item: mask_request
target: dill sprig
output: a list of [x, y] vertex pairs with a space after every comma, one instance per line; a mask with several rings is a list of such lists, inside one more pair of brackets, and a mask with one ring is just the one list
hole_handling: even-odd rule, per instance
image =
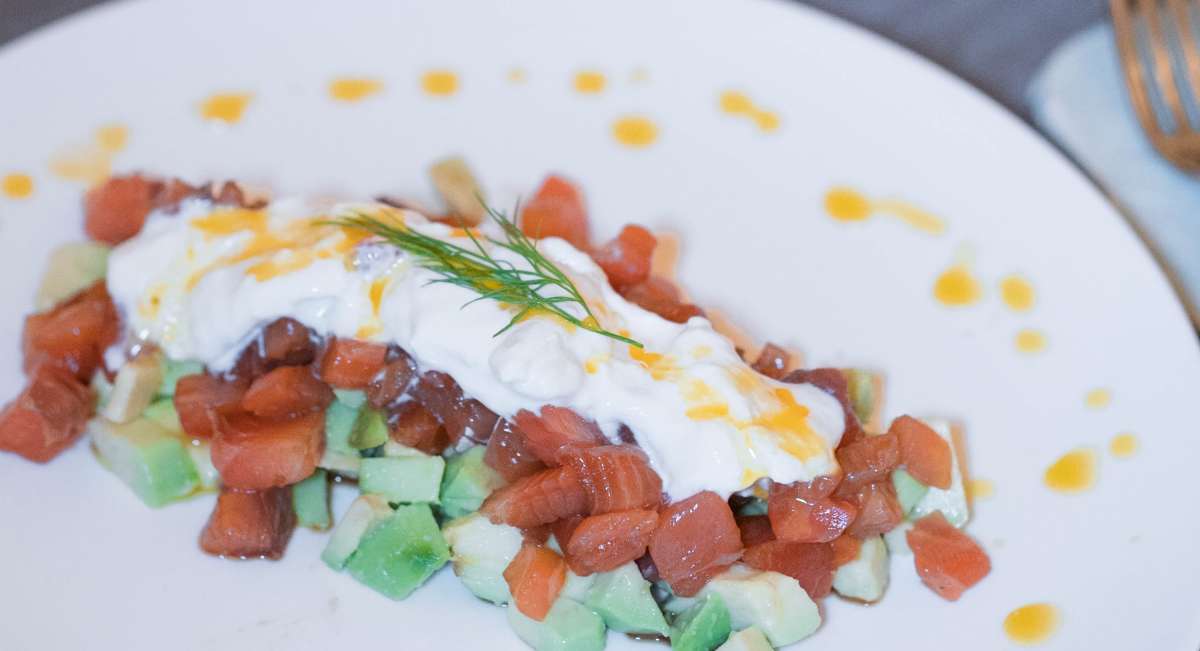
[[[603, 328], [578, 289], [568, 276], [538, 250], [536, 245], [505, 215], [485, 205], [486, 212], [501, 229], [503, 240], [483, 236], [487, 242], [517, 254], [529, 265], [528, 269], [518, 267], [510, 262], [494, 258], [470, 228], [463, 228], [474, 246], [468, 248], [423, 234], [403, 225], [397, 225], [359, 211], [332, 221], [336, 225], [364, 230], [379, 237], [416, 258], [417, 264], [439, 275], [433, 282], [452, 284], [480, 294], [463, 307], [479, 300], [489, 299], [520, 308], [508, 324], [493, 335], [499, 336], [533, 313], [548, 312], [575, 326], [641, 348], [642, 344], [635, 340]], [[585, 315], [582, 319], [568, 310], [568, 306], [576, 306]], [[546, 293], [555, 289], [562, 293]]]

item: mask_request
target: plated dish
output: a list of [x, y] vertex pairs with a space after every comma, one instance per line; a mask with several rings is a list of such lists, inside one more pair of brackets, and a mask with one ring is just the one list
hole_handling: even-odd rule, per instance
[[[449, 158], [431, 168], [449, 212], [434, 213], [395, 198], [358, 204], [253, 198], [236, 182], [194, 187], [178, 179], [113, 177], [84, 198], [86, 242], [56, 249], [22, 334], [27, 388], [0, 413], [0, 449], [47, 463], [86, 433], [96, 457], [151, 507], [219, 490], [199, 545], [208, 554], [240, 559], [281, 557], [297, 525], [331, 532], [321, 560], [387, 597], [404, 600], [447, 562], [474, 596], [507, 607], [509, 623], [534, 649], [604, 649], [607, 631], [662, 638], [679, 650], [773, 648], [800, 642], [820, 627], [819, 601], [831, 595], [878, 602], [888, 585], [891, 553], [909, 556], [923, 583], [951, 602], [990, 573], [990, 558], [962, 529], [970, 518], [961, 457], [949, 425], [903, 416], [880, 428], [881, 380], [864, 370], [792, 369], [787, 351], [769, 344], [751, 361], [667, 280], [651, 273], [656, 237], [640, 225], [626, 225], [612, 242], [593, 244], [581, 190], [552, 174], [512, 218], [491, 209], [465, 161]], [[335, 522], [330, 510], [330, 482], [356, 482], [360, 495]]]

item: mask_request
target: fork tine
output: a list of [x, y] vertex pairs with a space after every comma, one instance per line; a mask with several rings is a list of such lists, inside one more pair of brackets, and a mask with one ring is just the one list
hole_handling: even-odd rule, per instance
[[1195, 104], [1200, 105], [1200, 47], [1197, 43], [1193, 29], [1189, 10], [1190, 0], [1167, 0], [1174, 14], [1192, 97]]
[[1129, 95], [1139, 121], [1152, 142], [1156, 147], [1160, 146], [1164, 133], [1159, 124], [1149, 101], [1149, 90], [1137, 43], [1136, 28], [1130, 11], [1129, 0], [1110, 0], [1110, 7], [1113, 18], [1115, 34], [1126, 81], [1130, 91]]
[[1170, 44], [1165, 34], [1159, 8], [1159, 0], [1138, 0], [1138, 4], [1147, 22], [1150, 35], [1149, 42], [1154, 74], [1162, 97], [1174, 119], [1176, 133], [1184, 133], [1192, 130], [1186, 111], [1182, 103], [1179, 91], [1180, 85], [1176, 79], [1171, 59]]

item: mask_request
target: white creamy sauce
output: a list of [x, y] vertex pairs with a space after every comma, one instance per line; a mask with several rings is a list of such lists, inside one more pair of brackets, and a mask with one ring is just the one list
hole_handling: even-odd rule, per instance
[[[190, 199], [174, 214], [153, 213], [140, 235], [116, 248], [110, 258], [108, 288], [137, 337], [158, 344], [171, 358], [200, 360], [217, 372], [229, 369], [260, 328], [279, 317], [292, 317], [321, 334], [397, 344], [407, 351], [423, 369], [449, 373], [466, 392], [505, 418], [549, 403], [569, 407], [596, 421], [614, 442], [621, 424], [629, 426], [674, 500], [708, 489], [727, 497], [766, 476], [780, 482], [806, 481], [837, 469], [833, 451], [843, 432], [843, 413], [837, 401], [811, 384], [781, 384], [755, 373], [705, 318], [695, 317], [685, 324], [671, 323], [621, 298], [608, 283], [602, 270], [586, 255], [556, 237], [539, 242], [539, 250], [572, 278], [605, 329], [624, 333], [645, 345], [643, 350], [545, 315], [529, 318], [496, 337], [515, 315], [512, 309], [450, 284], [430, 283], [438, 277], [389, 245], [351, 240], [340, 228], [313, 225], [313, 218], [336, 216], [345, 210], [390, 211], [376, 204], [315, 205], [293, 200], [277, 201], [258, 215]], [[416, 213], [395, 211], [407, 226], [425, 234], [468, 246], [461, 231], [428, 221]], [[526, 267], [519, 255], [489, 246], [493, 256]]]

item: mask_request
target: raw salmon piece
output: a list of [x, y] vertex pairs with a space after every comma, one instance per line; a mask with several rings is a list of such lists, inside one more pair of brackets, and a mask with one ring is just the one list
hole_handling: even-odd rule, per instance
[[773, 541], [754, 546], [745, 550], [742, 560], [749, 566], [760, 570], [777, 572], [795, 578], [813, 600], [827, 596], [831, 590], [835, 566], [835, 554], [832, 546], [827, 543], [799, 543], [783, 541]]
[[765, 515], [737, 516], [735, 517], [740, 531], [743, 547], [749, 548], [758, 544], [775, 540], [775, 536], [772, 530], [769, 518]]
[[908, 543], [913, 552], [916, 569], [923, 582], [940, 596], [949, 601], [956, 601], [965, 590], [976, 584], [990, 572], [990, 559], [984, 550], [971, 538], [948, 523], [940, 511], [936, 511], [915, 522], [914, 528], [906, 533]]
[[261, 329], [256, 338], [244, 348], [230, 373], [234, 377], [253, 380], [281, 366], [303, 366], [312, 363], [316, 358], [318, 347], [317, 338], [314, 333], [298, 321], [286, 317], [275, 320]]
[[91, 239], [115, 246], [133, 237], [139, 233], [155, 203], [162, 186], [161, 182], [139, 175], [111, 177], [107, 182], [88, 191], [84, 198], [85, 232]]
[[677, 323], [686, 323], [692, 316], [704, 316], [704, 311], [697, 306], [680, 300], [679, 290], [668, 280], [659, 277], [651, 276], [643, 282], [623, 288], [620, 293], [626, 299], [651, 312], [656, 314], [669, 321]]
[[563, 457], [562, 462], [576, 471], [587, 493], [587, 512], [594, 515], [616, 511], [657, 508], [662, 500], [662, 479], [650, 468], [648, 460], [640, 449], [629, 445], [607, 445], [588, 448], [575, 448], [570, 455]]
[[781, 380], [787, 375], [787, 370], [790, 360], [790, 354], [780, 346], [767, 342], [752, 366], [756, 371], [772, 379]]
[[552, 550], [542, 546], [526, 542], [502, 574], [509, 586], [513, 599], [513, 603], [520, 612], [537, 621], [543, 621], [565, 583], [567, 567], [562, 557]]
[[595, 515], [584, 518], [573, 532], [565, 549], [567, 562], [572, 571], [581, 576], [612, 570], [645, 554], [651, 536], [658, 522], [658, 514], [652, 510], [632, 510]]
[[259, 491], [251, 491], [229, 488], [222, 488], [214, 510], [201, 536], [200, 545], [202, 550], [210, 554], [233, 558], [259, 558], [278, 559], [282, 556], [296, 524], [296, 517], [293, 508], [290, 488], [283, 487]]
[[727, 569], [741, 556], [742, 546], [740, 532], [728, 504], [716, 493], [704, 491], [667, 506], [660, 512], [658, 524], [649, 544], [649, 551], [660, 576], [667, 581], [674, 593], [683, 596], [693, 596], [715, 575]]
[[219, 418], [211, 449], [212, 463], [221, 476], [223, 485], [235, 488], [258, 490], [286, 486], [299, 482], [312, 474], [324, 450], [324, 413], [313, 413], [285, 421], [274, 421], [261, 418], [249, 413], [240, 412]]
[[241, 405], [243, 409], [263, 418], [278, 420], [324, 411], [332, 402], [335, 397], [331, 388], [323, 382], [317, 379], [309, 368], [300, 366], [282, 366], [271, 371], [255, 380], [242, 398]]
[[847, 534], [863, 539], [891, 531], [903, 520], [904, 514], [891, 480], [885, 480], [865, 485], [858, 489], [855, 499], [858, 509], [858, 515], [847, 530]]
[[393, 405], [408, 392], [417, 376], [417, 367], [415, 361], [405, 352], [397, 347], [389, 347], [387, 361], [381, 373], [374, 378], [366, 389], [367, 401], [373, 408], [383, 410]]
[[588, 498], [587, 493], [576, 472], [570, 466], [545, 470], [521, 479], [492, 493], [481, 506], [481, 512], [493, 522], [507, 524], [521, 528], [532, 528], [586, 512]]
[[866, 436], [849, 400], [849, 389], [847, 379], [841, 370], [833, 368], [819, 368], [815, 369], [797, 369], [788, 374], [782, 381], [786, 383], [809, 383], [821, 389], [837, 399], [842, 406], [844, 417], [844, 432], [839, 446], [844, 446], [857, 442]]
[[387, 350], [386, 345], [349, 339], [334, 338], [329, 341], [320, 364], [320, 375], [323, 380], [336, 388], [349, 389], [365, 389], [384, 366]]
[[866, 484], [887, 479], [900, 462], [900, 448], [898, 440], [892, 433], [863, 437], [856, 442], [840, 446], [836, 451], [836, 457], [844, 474], [843, 485], [856, 488]]
[[68, 372], [83, 382], [89, 382], [94, 372], [102, 363], [104, 350], [117, 341], [119, 334], [119, 317], [102, 280], [48, 311], [27, 316], [24, 324], [23, 341], [24, 372], [29, 375], [40, 365], [50, 365]]
[[657, 243], [656, 237], [646, 229], [638, 225], [626, 225], [617, 237], [592, 253], [592, 258], [605, 272], [612, 286], [618, 289], [631, 286], [643, 282], [649, 277], [653, 253]]
[[839, 498], [820, 494], [828, 487], [829, 481], [819, 477], [819, 481], [790, 484], [772, 484], [768, 503], [768, 515], [776, 538], [793, 542], [819, 543], [830, 542], [842, 534], [856, 517], [857, 510], [854, 504]]
[[241, 401], [248, 387], [247, 382], [243, 380], [227, 380], [202, 373], [181, 377], [177, 383], [173, 400], [184, 432], [190, 437], [206, 439], [213, 437], [217, 417], [234, 413], [239, 409]]
[[507, 481], [512, 482], [545, 469], [545, 465], [533, 454], [523, 433], [510, 421], [500, 420], [487, 444], [484, 462], [501, 474]]
[[486, 442], [492, 433], [498, 421], [498, 416], [477, 400], [466, 398], [458, 384], [448, 374], [432, 371], [421, 375], [418, 381], [412, 390], [412, 395], [437, 417], [444, 426], [452, 444], [457, 443], [464, 435], [476, 442]]
[[910, 474], [927, 485], [942, 489], [950, 489], [952, 477], [952, 451], [948, 442], [922, 421], [906, 415], [893, 420], [888, 432], [897, 436], [899, 443], [900, 459]]
[[592, 421], [585, 419], [570, 409], [551, 405], [541, 408], [540, 416], [527, 410], [521, 410], [515, 417], [516, 424], [524, 434], [531, 451], [547, 465], [560, 465], [563, 453], [571, 454], [574, 448], [593, 447], [603, 445], [606, 441], [599, 427]]
[[393, 407], [389, 413], [387, 421], [390, 438], [398, 443], [421, 451], [427, 454], [441, 454], [450, 444], [446, 430], [431, 412], [415, 401], [408, 401]]
[[65, 371], [49, 366], [41, 366], [34, 370], [24, 391], [0, 412], [0, 449], [16, 453], [32, 461], [44, 463], [52, 459], [76, 441], [84, 431], [86, 422], [93, 412], [94, 396], [90, 390]]
[[835, 568], [846, 564], [856, 559], [860, 552], [862, 544], [862, 540], [851, 535], [843, 535], [836, 539], [830, 543], [834, 554], [834, 564]]
[[559, 237], [572, 244], [575, 248], [585, 251], [590, 248], [588, 215], [580, 192], [574, 184], [557, 175], [549, 175], [535, 195], [523, 208], [520, 218], [520, 229], [526, 236], [536, 239], [551, 237]]
[[574, 532], [584, 518], [581, 514], [561, 519], [548, 525], [549, 532], [553, 534], [561, 549], [566, 549]]

